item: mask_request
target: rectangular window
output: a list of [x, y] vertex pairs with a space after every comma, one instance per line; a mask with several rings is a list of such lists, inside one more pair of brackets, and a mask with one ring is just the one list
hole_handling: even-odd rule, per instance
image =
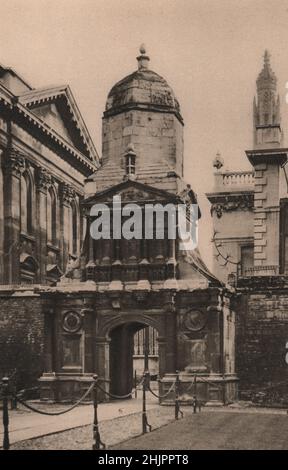
[[249, 276], [253, 275], [252, 269], [254, 266], [254, 246], [252, 245], [241, 246], [241, 275], [244, 276]]

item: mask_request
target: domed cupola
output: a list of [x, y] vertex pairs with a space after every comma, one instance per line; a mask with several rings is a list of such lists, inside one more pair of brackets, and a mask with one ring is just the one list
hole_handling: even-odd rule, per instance
[[[132, 145], [137, 157], [135, 165], [135, 178], [147, 181], [146, 175], [151, 175], [155, 178], [165, 175], [174, 173], [183, 177], [183, 120], [180, 113], [179, 104], [172, 89], [162, 77], [148, 68], [149, 58], [143, 44], [140, 48], [140, 54], [137, 58], [138, 64], [138, 70], [129, 75], [114, 85], [108, 95], [106, 106], [103, 116], [102, 127], [102, 165], [103, 171], [99, 173], [97, 178], [101, 179], [103, 172], [121, 179], [125, 176], [127, 148]], [[98, 187], [102, 186], [103, 182], [99, 181]]]
[[180, 121], [184, 122], [180, 113], [180, 107], [173, 91], [165, 79], [153, 71], [148, 68], [150, 59], [146, 54], [144, 44], [140, 48], [140, 54], [137, 58], [138, 64], [138, 70], [127, 76], [113, 86], [108, 95], [104, 117], [114, 115], [132, 109], [138, 109], [174, 113]]

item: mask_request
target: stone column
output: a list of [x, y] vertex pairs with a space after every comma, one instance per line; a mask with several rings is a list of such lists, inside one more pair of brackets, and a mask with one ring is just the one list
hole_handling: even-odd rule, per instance
[[69, 260], [69, 239], [70, 217], [70, 209], [72, 200], [75, 196], [75, 192], [72, 187], [64, 183], [60, 184], [60, 227], [61, 249], [61, 267], [64, 273], [66, 271], [66, 267]]
[[[109, 392], [110, 386], [110, 375], [109, 352], [109, 346], [110, 340], [104, 337], [95, 337], [95, 364], [96, 372], [101, 382], [100, 381], [101, 386], [105, 391]], [[107, 399], [107, 396], [103, 397], [103, 399]]]
[[4, 280], [6, 284], [19, 283], [20, 281], [20, 262], [19, 258], [20, 248], [20, 184], [21, 173], [24, 169], [25, 165], [25, 159], [13, 148], [8, 150], [5, 156], [4, 171], [4, 256]]
[[39, 275], [38, 280], [41, 284], [46, 282], [47, 247], [47, 189], [51, 183], [51, 176], [46, 169], [39, 167], [37, 173], [36, 179], [37, 201], [37, 216], [38, 220], [37, 235], [36, 239], [38, 256], [40, 269], [39, 270]]
[[158, 347], [159, 367], [159, 374], [160, 378], [164, 376], [166, 372], [166, 337], [160, 337], [159, 335], [158, 340]]
[[5, 282], [4, 277], [4, 248], [5, 250], [4, 243], [4, 177], [2, 168], [3, 166], [3, 161], [4, 155], [3, 151], [0, 150], [0, 283], [4, 283]]

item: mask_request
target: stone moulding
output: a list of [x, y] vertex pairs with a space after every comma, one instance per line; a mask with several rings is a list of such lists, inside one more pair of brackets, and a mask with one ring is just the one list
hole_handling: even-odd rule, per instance
[[223, 212], [229, 212], [237, 210], [252, 210], [254, 206], [254, 193], [252, 190], [251, 192], [247, 192], [240, 194], [231, 194], [227, 195], [227, 194], [223, 195], [217, 194], [219, 195], [209, 195], [209, 199], [212, 204], [210, 209], [212, 217], [215, 211], [218, 218], [222, 218]]

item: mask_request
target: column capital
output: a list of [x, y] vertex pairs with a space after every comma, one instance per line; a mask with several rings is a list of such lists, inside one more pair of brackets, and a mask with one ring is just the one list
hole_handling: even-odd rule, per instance
[[69, 185], [65, 183], [61, 183], [60, 188], [60, 197], [61, 203], [66, 205], [70, 205], [73, 199], [75, 198], [76, 194], [75, 190]]
[[46, 192], [48, 188], [51, 184], [52, 183], [52, 179], [50, 174], [45, 168], [39, 167], [37, 169], [36, 186], [38, 191]]
[[25, 167], [25, 159], [23, 155], [17, 150], [13, 148], [9, 149], [8, 149], [4, 165], [8, 172], [14, 176], [20, 178], [22, 172], [24, 171]]

